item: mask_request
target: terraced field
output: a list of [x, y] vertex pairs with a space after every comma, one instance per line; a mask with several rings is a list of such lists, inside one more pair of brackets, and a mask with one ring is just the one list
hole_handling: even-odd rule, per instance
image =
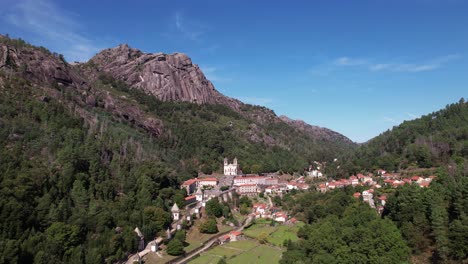
[[241, 241], [231, 242], [216, 247], [207, 251], [200, 256], [188, 263], [195, 264], [216, 264], [224, 255], [228, 263], [236, 264], [237, 263], [241, 264], [252, 263], [265, 263], [269, 264], [278, 263], [281, 257], [283, 250], [279, 248], [277, 248], [267, 245], [263, 245], [254, 240], [245, 240]]

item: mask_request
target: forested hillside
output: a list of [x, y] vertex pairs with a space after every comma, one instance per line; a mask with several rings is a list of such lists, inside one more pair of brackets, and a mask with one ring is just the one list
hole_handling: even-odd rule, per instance
[[468, 171], [468, 103], [462, 98], [459, 102], [448, 105], [444, 109], [424, 116], [418, 119], [405, 122], [391, 130], [386, 132], [360, 147], [344, 168], [350, 171], [374, 171], [378, 168], [405, 173], [428, 173], [435, 174], [438, 178], [428, 189], [411, 186], [399, 188], [390, 197], [383, 214], [384, 218], [389, 218], [396, 223], [415, 256], [430, 256], [430, 261], [443, 262], [458, 262], [468, 257], [468, 218], [468, 183], [467, 179]]
[[410, 251], [395, 223], [386, 219], [381, 219], [375, 210], [341, 190], [336, 190], [325, 194], [319, 193], [305, 193], [286, 198], [282, 205], [290, 207], [302, 218], [308, 222], [298, 233], [300, 240], [296, 242], [285, 241], [288, 250], [284, 253], [280, 263], [284, 264], [303, 263], [404, 263], [408, 261]]
[[394, 194], [390, 196], [384, 212], [383, 217], [394, 221], [400, 230], [415, 256], [420, 259], [425, 259], [434, 263], [466, 263], [468, 256], [468, 174], [468, 167], [460, 167], [455, 170], [438, 169], [437, 178], [428, 188], [421, 188], [415, 185], [398, 188]]
[[345, 159], [342, 170], [353, 172], [364, 170], [376, 170], [380, 168], [389, 171], [393, 171], [403, 169], [436, 167], [447, 164], [462, 165], [468, 160], [468, 104], [463, 98], [457, 103], [447, 105], [445, 109], [426, 115], [414, 120], [406, 121], [390, 130], [374, 138], [360, 146], [356, 153]]
[[[72, 115], [59, 101], [38, 95], [25, 80], [2, 76], [2, 86], [0, 93], [0, 195], [1, 230], [0, 263], [82, 263], [103, 263], [105, 259], [109, 260], [122, 258], [126, 252], [136, 249], [137, 242], [133, 229], [138, 225], [149, 238], [169, 225], [170, 215], [164, 211], [179, 197], [179, 202], [183, 196], [176, 188], [177, 182], [172, 168], [148, 156], [138, 160], [141, 145], [130, 139], [144, 136], [122, 124], [108, 122], [106, 130], [96, 130]], [[152, 217], [157, 217], [159, 221], [155, 225]], [[159, 214], [150, 214], [154, 210]]]
[[199, 171], [207, 173], [220, 171], [223, 157], [238, 158], [244, 172], [277, 171], [300, 171], [313, 160], [330, 160], [338, 153], [353, 149], [355, 145], [346, 141], [335, 142], [306, 134], [282, 122], [271, 122], [257, 117], [272, 116], [270, 110], [245, 104], [237, 111], [224, 105], [168, 101], [161, 101], [102, 72], [94, 79], [90, 79], [78, 69], [67, 63], [61, 55], [53, 53], [42, 47], [35, 47], [23, 41], [0, 37], [0, 263], [111, 263], [136, 250], [138, 240], [133, 229], [138, 226], [148, 241], [167, 228], [171, 219], [168, 211], [174, 202], [183, 203], [184, 194], [178, 184], [186, 178], [197, 176]]

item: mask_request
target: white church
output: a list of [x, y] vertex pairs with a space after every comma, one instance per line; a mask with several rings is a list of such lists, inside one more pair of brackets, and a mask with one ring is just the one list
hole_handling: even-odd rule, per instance
[[224, 158], [224, 175], [229, 176], [234, 176], [238, 175], [239, 171], [239, 166], [237, 160], [237, 158], [234, 158], [233, 163], [228, 163], [228, 159], [226, 158]]

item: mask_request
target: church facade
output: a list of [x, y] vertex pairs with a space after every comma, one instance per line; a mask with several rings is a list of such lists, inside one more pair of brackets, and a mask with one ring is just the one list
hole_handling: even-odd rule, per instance
[[234, 176], [238, 175], [239, 171], [239, 164], [238, 166], [237, 158], [234, 158], [233, 163], [229, 163], [227, 158], [224, 158], [224, 175], [229, 176]]

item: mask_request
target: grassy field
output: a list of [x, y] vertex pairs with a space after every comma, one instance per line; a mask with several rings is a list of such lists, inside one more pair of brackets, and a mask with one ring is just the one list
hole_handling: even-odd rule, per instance
[[284, 241], [288, 239], [292, 241], [297, 241], [298, 239], [297, 232], [299, 229], [299, 227], [293, 226], [294, 227], [284, 226], [279, 226], [276, 231], [275, 231], [268, 236], [267, 240], [268, 242], [277, 246], [282, 246]]
[[216, 264], [225, 255], [227, 259], [227, 263], [234, 264], [260, 263], [271, 264], [278, 263], [281, 257], [283, 250], [266, 245], [262, 245], [254, 240], [243, 240], [224, 244], [211, 249], [205, 252], [199, 257], [188, 263], [195, 264]]
[[246, 236], [253, 238], [258, 239], [259, 237], [262, 233], [266, 233], [268, 235], [276, 231], [279, 228], [266, 225], [266, 226], [254, 224], [254, 225], [251, 226], [243, 231]]
[[258, 219], [261, 221], [256, 220], [257, 222], [248, 228], [244, 230], [244, 234], [249, 237], [257, 239], [263, 234], [267, 234], [267, 242], [272, 244], [276, 246], [282, 246], [284, 241], [288, 239], [292, 241], [298, 240], [297, 233], [300, 227], [304, 225], [303, 223], [299, 222], [295, 226], [278, 225], [274, 226], [270, 226], [268, 221], [266, 221], [263, 219]]
[[231, 259], [228, 259], [228, 263], [236, 264], [257, 263], [262, 263], [269, 264], [278, 263], [281, 257], [283, 250], [271, 247], [267, 245], [260, 245], [256, 247], [239, 255]]

